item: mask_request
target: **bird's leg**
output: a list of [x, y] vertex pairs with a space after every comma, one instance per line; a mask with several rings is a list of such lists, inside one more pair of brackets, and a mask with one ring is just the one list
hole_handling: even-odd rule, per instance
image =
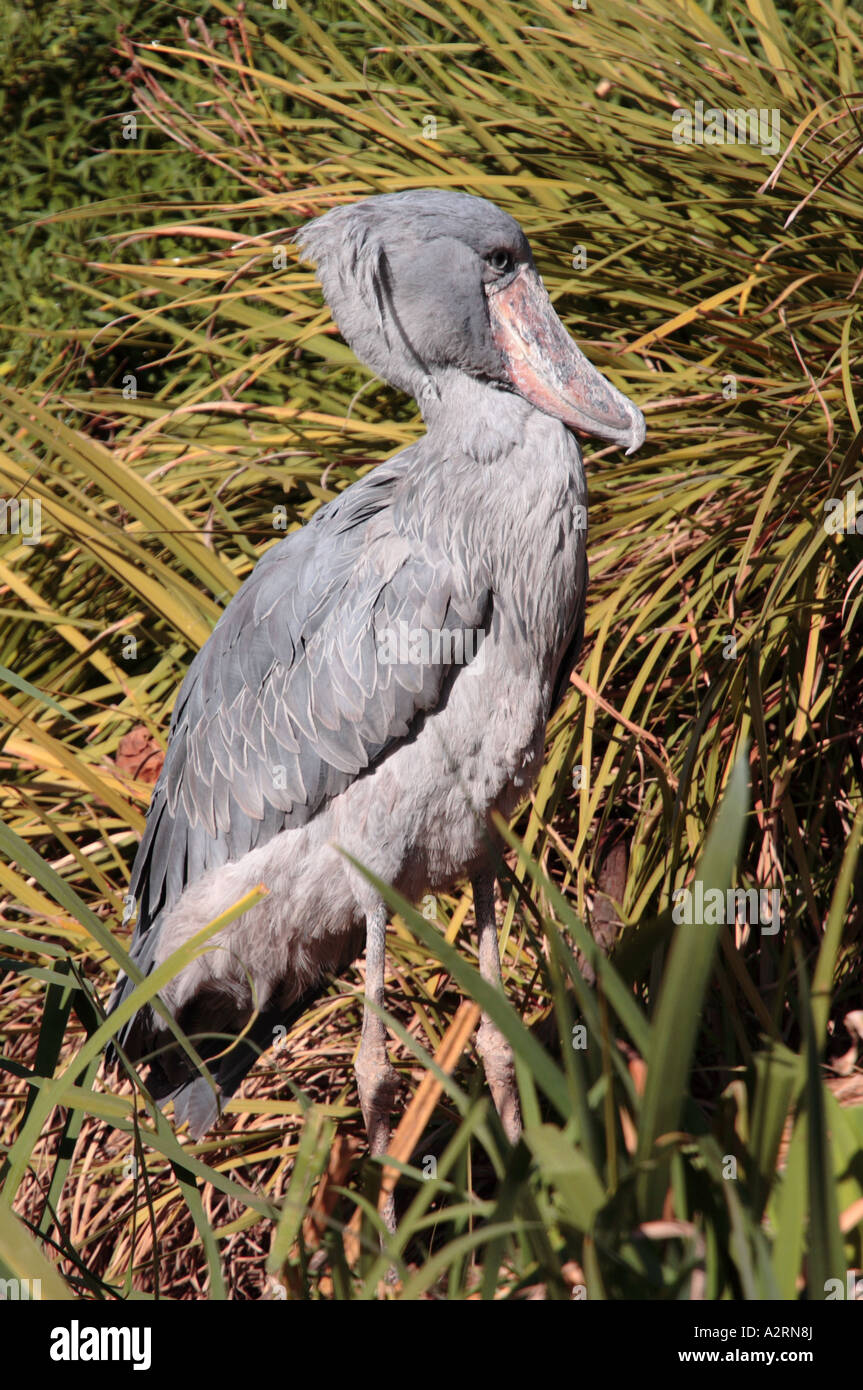
[[[521, 1133], [521, 1118], [513, 1055], [510, 1044], [489, 1017], [484, 1012], [477, 1035], [477, 1048], [482, 1059], [488, 1083], [506, 1135], [512, 1143], [516, 1143]], [[472, 881], [479, 942], [479, 964], [482, 977], [497, 989], [502, 989], [501, 972], [494, 901], [494, 876], [485, 872]]]
[[[390, 1117], [399, 1077], [389, 1061], [386, 1044], [386, 1028], [383, 1020], [369, 1005], [369, 1001], [382, 1007], [384, 999], [386, 908], [381, 902], [366, 915], [366, 996], [360, 1045], [354, 1067], [362, 1111], [372, 1155], [377, 1157], [386, 1153], [390, 1138]], [[388, 1230], [392, 1233], [395, 1229], [394, 1199], [391, 1192], [382, 1207], [382, 1215]]]

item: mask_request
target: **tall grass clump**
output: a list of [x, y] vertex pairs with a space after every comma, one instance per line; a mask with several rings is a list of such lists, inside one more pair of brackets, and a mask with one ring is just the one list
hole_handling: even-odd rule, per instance
[[[496, 0], [492, 6], [418, 0], [235, 5], [217, 0], [202, 12], [114, 31], [118, 120], [134, 115], [137, 139], [104, 138], [119, 172], [145, 154], [154, 171], [146, 201], [108, 206], [62, 199], [40, 218], [64, 249], [38, 270], [76, 312], [30, 311], [41, 354], [36, 377], [1, 376], [0, 494], [38, 507], [39, 534], [0, 533], [2, 777], [0, 1142], [3, 1147], [0, 1262], [13, 1275], [42, 1274], [59, 1297], [368, 1298], [821, 1298], [863, 1262], [863, 1089], [856, 1063], [861, 1028], [861, 603], [863, 599], [860, 279], [861, 16], [838, 0], [790, 11], [764, 0], [710, 6], [659, 0], [575, 10], [556, 0]], [[105, 1079], [98, 1059], [119, 1022], [102, 1008], [129, 941], [119, 926], [128, 876], [178, 684], [221, 611], [266, 546], [422, 430], [416, 407], [361, 368], [337, 335], [312, 273], [296, 263], [290, 236], [309, 216], [371, 194], [430, 185], [491, 197], [523, 225], [556, 308], [595, 364], [646, 411], [648, 443], [633, 459], [607, 449], [588, 454], [591, 577], [584, 652], [551, 730], [541, 779], [503, 835], [501, 938], [506, 999], [483, 986], [469, 929], [470, 894], [414, 908], [394, 898], [388, 997], [404, 1110], [388, 1167], [365, 1159], [350, 1068], [362, 1005], [362, 975], [351, 971], [256, 1069], [216, 1133], [192, 1145], [149, 1102], [140, 1078]], [[516, 1052], [526, 1133], [515, 1149], [504, 1140], [470, 1045], [479, 1006], [493, 1014]], [[686, 921], [683, 891], [755, 890], [771, 908], [764, 920]], [[695, 113], [765, 112], [753, 142], [707, 140]], [[379, 1184], [396, 1184], [399, 1230], [379, 1249]], [[29, 206], [15, 235], [29, 247], [37, 211]]]

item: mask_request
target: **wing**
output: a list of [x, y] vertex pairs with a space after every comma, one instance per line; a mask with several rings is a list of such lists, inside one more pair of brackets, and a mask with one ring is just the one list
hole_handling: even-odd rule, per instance
[[399, 517], [410, 516], [411, 450], [374, 470], [266, 553], [227, 608], [183, 681], [173, 714], [165, 763], [153, 794], [145, 832], [133, 867], [130, 889], [139, 913], [131, 953], [143, 973], [152, 968], [161, 917], [178, 901], [185, 887], [213, 868], [238, 859], [285, 828], [301, 825], [413, 729], [416, 719], [436, 705], [450, 669], [440, 658], [419, 664], [381, 659], [384, 644], [403, 631], [485, 627], [490, 607], [489, 586], [475, 582], [430, 539], [400, 528]]

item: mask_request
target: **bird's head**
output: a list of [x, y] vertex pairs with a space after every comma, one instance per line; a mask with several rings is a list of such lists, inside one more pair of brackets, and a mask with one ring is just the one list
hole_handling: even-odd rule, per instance
[[332, 210], [303, 227], [295, 237], [302, 258], [314, 263], [327, 300], [346, 342], [379, 376], [413, 395], [423, 406], [443, 373], [452, 369], [512, 392], [574, 430], [626, 446], [629, 454], [643, 443], [645, 428], [642, 412], [593, 367], [563, 327], [539, 276], [525, 235], [512, 217], [485, 199], [451, 191], [427, 189], [377, 196]]

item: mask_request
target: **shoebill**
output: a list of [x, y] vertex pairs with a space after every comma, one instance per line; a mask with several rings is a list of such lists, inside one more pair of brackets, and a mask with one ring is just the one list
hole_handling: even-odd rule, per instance
[[[359, 1098], [373, 1154], [386, 1152], [396, 1076], [387, 1056], [385, 1024], [369, 1004], [384, 1005], [386, 905], [344, 852], [413, 902], [472, 879], [482, 976], [501, 987], [494, 903], [494, 812], [508, 818], [538, 776], [548, 719], [563, 696], [582, 641], [586, 584], [586, 491], [579, 437], [587, 434], [634, 452], [645, 438], [643, 414], [588, 362], [556, 315], [519, 224], [489, 200], [433, 188], [379, 196], [329, 211], [296, 234], [300, 255], [313, 263], [339, 330], [356, 355], [379, 377], [417, 400], [427, 432], [420, 439], [349, 486], [304, 525], [267, 549], [190, 665], [175, 702], [167, 750], [130, 880], [138, 915], [130, 954], [144, 974], [260, 883], [268, 895], [227, 928], [161, 992], [161, 999], [209, 1063], [210, 1079], [197, 1071], [149, 1004], [124, 1027], [118, 1041], [130, 1058], [149, 1061], [149, 1087], [197, 1137], [206, 1132], [277, 1029], [290, 1025], [365, 947], [366, 1004], [356, 1064]], [[487, 1015], [476, 1038], [493, 1098], [511, 1141], [519, 1135], [520, 1119], [511, 1048]], [[121, 975], [112, 1007], [133, 988]]]

